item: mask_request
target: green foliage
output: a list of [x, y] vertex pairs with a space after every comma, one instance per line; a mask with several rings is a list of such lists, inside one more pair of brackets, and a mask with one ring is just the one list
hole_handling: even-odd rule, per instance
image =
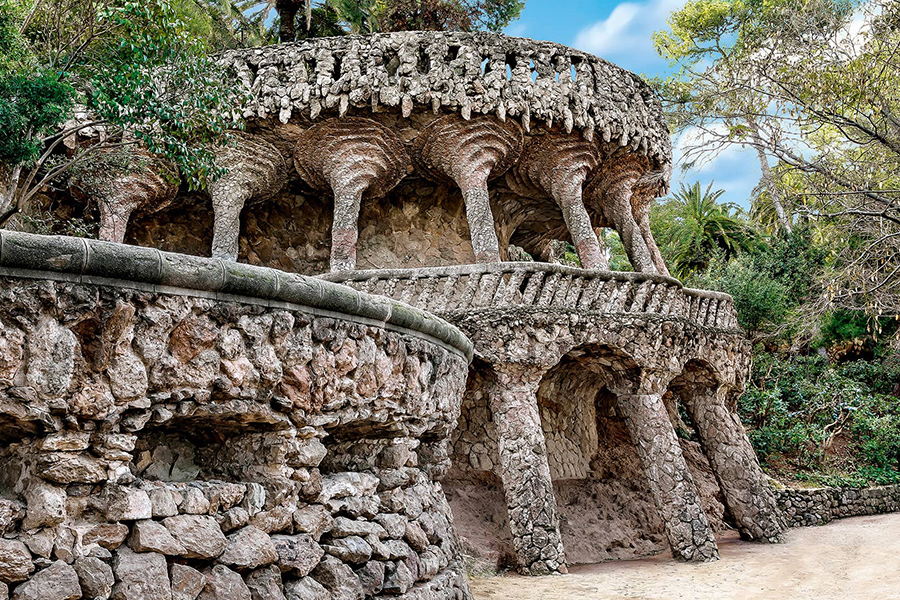
[[209, 146], [223, 139], [227, 129], [238, 124], [234, 116], [243, 103], [229, 81], [229, 75], [208, 56], [204, 41], [193, 36], [170, 4], [162, 0], [148, 2], [126, 2], [122, 5], [108, 7], [101, 15], [101, 21], [111, 23], [119, 33], [118, 40], [111, 40], [97, 48], [90, 68], [92, 79], [87, 104], [98, 117], [127, 129], [152, 153], [169, 159], [176, 163], [191, 189], [201, 189], [222, 173], [214, 164]]
[[721, 253], [725, 261], [757, 246], [756, 235], [745, 219], [740, 208], [732, 204], [721, 204], [717, 202], [725, 190], [712, 191], [712, 183], [704, 190], [698, 181], [688, 188], [682, 184], [681, 189], [670, 198], [656, 204], [651, 210], [651, 226], [669, 265], [677, 276], [684, 278], [703, 271], [717, 253]]
[[751, 336], [771, 325], [781, 323], [788, 312], [788, 301], [789, 291], [780, 278], [774, 278], [767, 272], [756, 265], [753, 256], [747, 255], [723, 264], [719, 261], [715, 261], [704, 276], [699, 278], [699, 286], [726, 292], [733, 297], [740, 324]]
[[897, 397], [886, 393], [900, 382], [900, 365], [888, 360], [867, 362], [859, 361], [834, 366], [825, 356], [802, 356], [788, 357], [764, 353], [757, 355], [750, 388], [739, 400], [738, 409], [743, 421], [749, 426], [748, 435], [763, 464], [770, 470], [820, 483], [859, 485], [900, 481], [900, 402]]
[[20, 28], [25, 17], [24, 12], [24, 6], [15, 0], [0, 0], [0, 77], [6, 77], [14, 73], [22, 71], [32, 60], [26, 44], [20, 32]]
[[34, 73], [26, 75], [7, 75], [0, 78], [0, 162], [13, 165], [19, 164], [32, 165], [39, 158], [43, 147], [42, 138], [57, 128], [66, 118], [73, 105], [74, 89], [53, 74]]
[[633, 271], [633, 268], [628, 257], [623, 244], [619, 235], [615, 230], [604, 228], [601, 234], [601, 242], [610, 251], [609, 261], [611, 271]]

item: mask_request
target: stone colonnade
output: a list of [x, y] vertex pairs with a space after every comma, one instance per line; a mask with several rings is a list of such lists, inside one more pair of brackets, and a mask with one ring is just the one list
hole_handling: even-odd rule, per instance
[[[583, 374], [597, 394], [604, 390], [615, 397], [614, 410], [624, 421], [673, 556], [683, 561], [702, 562], [718, 559], [718, 548], [666, 405], [670, 392], [686, 407], [725, 502], [744, 539], [778, 543], [783, 526], [775, 502], [741, 424], [726, 401], [742, 384], [738, 336], [734, 335], [735, 348], [729, 349], [714, 337], [729, 338], [729, 333], [710, 334], [696, 345], [675, 338], [695, 335], [660, 324], [616, 323], [581, 315], [575, 323], [548, 318], [551, 323], [521, 314], [515, 327], [485, 323], [484, 316], [471, 315], [455, 319], [462, 329], [474, 337], [480, 358], [487, 362], [484, 387], [496, 431], [499, 465], [494, 467], [503, 484], [518, 569], [527, 574], [565, 573], [567, 568], [538, 397], [539, 386], [560, 363], [573, 357]], [[684, 345], [680, 356], [666, 356], [667, 349], [680, 346]], [[658, 339], [655, 349], [648, 339]], [[703, 368], [703, 378], [693, 373]]]
[[[648, 158], [617, 148], [613, 151], [595, 138], [589, 140], [578, 132], [564, 133], [551, 130], [526, 133], [516, 121], [484, 115], [465, 118], [455, 113], [437, 117], [413, 134], [368, 118], [345, 116], [323, 120], [302, 131], [291, 144], [294, 169], [306, 186], [334, 197], [330, 268], [332, 272], [355, 270], [361, 203], [386, 196], [412, 172], [462, 193], [476, 263], [500, 263], [501, 250], [497, 232], [498, 220], [491, 207], [489, 181], [502, 179], [502, 184], [520, 199], [551, 200], [558, 208], [584, 268], [605, 270], [609, 268], [595, 227], [610, 226], [618, 229], [633, 266], [638, 272], [668, 274], [651, 235], [645, 212], [660, 186], [647, 184], [647, 173], [660, 173]], [[292, 175], [282, 152], [263, 135], [236, 132], [228, 145], [214, 148], [217, 164], [227, 172], [211, 184], [208, 191], [214, 215], [211, 256], [237, 261], [241, 213], [247, 203], [268, 200], [281, 192]], [[122, 173], [111, 172], [102, 181], [81, 183], [81, 192], [95, 198], [101, 213], [100, 239], [123, 242], [130, 216], [157, 211], [171, 203], [177, 189], [161, 165], [149, 161], [137, 149], [134, 161], [141, 160], [142, 168]]]

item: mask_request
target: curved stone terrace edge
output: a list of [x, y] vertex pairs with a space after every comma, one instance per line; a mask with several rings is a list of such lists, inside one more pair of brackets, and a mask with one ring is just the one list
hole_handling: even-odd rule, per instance
[[[630, 284], [636, 288], [642, 284], [660, 284], [672, 290], [677, 290], [693, 301], [694, 309], [685, 311], [683, 317], [697, 324], [727, 330], [739, 329], [733, 298], [727, 293], [689, 288], [685, 288], [679, 280], [664, 275], [632, 272], [589, 270], [552, 263], [508, 262], [421, 268], [360, 270], [329, 273], [315, 276], [326, 281], [339, 282], [355, 287], [373, 280], [389, 280], [413, 282], [443, 278], [453, 278], [512, 275], [516, 273], [525, 273], [529, 275], [568, 277], [572, 279], [611, 281]], [[488, 293], [490, 306], [478, 306], [461, 310], [470, 313], [473, 309], [502, 308], [496, 304], [498, 297], [501, 303], [518, 304], [499, 288]], [[425, 293], [420, 293], [417, 301], [403, 297], [403, 301], [429, 311], [449, 317], [450, 311], [434, 306], [431, 297], [422, 304]], [[730, 314], [718, 319], [717, 315], [699, 314], [697, 303], [715, 305], [718, 313], [720, 308]], [[567, 305], [542, 306], [545, 309], [575, 308]], [[645, 301], [658, 307], [663, 300], [651, 302], [645, 297]], [[364, 292], [374, 294], [380, 293], [364, 287]], [[645, 312], [642, 305], [637, 312]], [[635, 307], [625, 312], [636, 312]], [[712, 322], [706, 323], [711, 316]]]
[[327, 273], [315, 276], [318, 279], [331, 282], [350, 281], [363, 281], [376, 277], [383, 279], [412, 279], [418, 277], [440, 277], [458, 275], [505, 273], [513, 269], [531, 272], [543, 272], [637, 283], [645, 281], [674, 285], [690, 296], [704, 298], [711, 298], [733, 303], [733, 296], [723, 292], [690, 288], [685, 288], [679, 279], [658, 274], [620, 271], [589, 270], [560, 264], [529, 261], [505, 261], [507, 262], [400, 269], [372, 269]]
[[296, 112], [315, 120], [322, 111], [337, 111], [342, 117], [350, 107], [362, 108], [399, 107], [406, 117], [418, 106], [459, 112], [466, 120], [473, 114], [493, 114], [503, 121], [509, 116], [519, 119], [527, 131], [532, 121], [541, 121], [551, 128], [557, 122], [568, 132], [578, 128], [589, 141], [596, 136], [653, 158], [661, 166], [671, 164], [672, 152], [670, 136], [657, 95], [639, 76], [596, 56], [560, 44], [487, 32], [448, 32], [412, 31], [334, 37], [222, 52], [220, 63], [232, 68], [252, 98], [243, 115], [263, 119], [276, 115], [283, 124]]
[[210, 297], [214, 299], [309, 311], [327, 317], [348, 319], [418, 336], [440, 345], [472, 361], [473, 344], [459, 329], [442, 319], [393, 299], [363, 293], [348, 287], [316, 278], [237, 262], [165, 252], [152, 248], [65, 236], [47, 236], [0, 229], [0, 276], [77, 282], [86, 284], [133, 288], [156, 293]]

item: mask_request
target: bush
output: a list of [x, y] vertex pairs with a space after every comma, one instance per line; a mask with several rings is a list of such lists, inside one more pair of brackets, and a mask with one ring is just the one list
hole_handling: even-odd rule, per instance
[[[900, 481], [900, 401], [890, 393], [900, 378], [900, 368], [893, 360], [859, 361], [834, 366], [824, 355], [786, 357], [763, 353], [757, 356], [749, 389], [739, 400], [738, 409], [743, 421], [748, 427], [748, 436], [762, 463], [770, 470], [821, 484], [858, 486], [870, 483], [882, 484]], [[831, 445], [838, 439], [844, 440], [837, 452]]]

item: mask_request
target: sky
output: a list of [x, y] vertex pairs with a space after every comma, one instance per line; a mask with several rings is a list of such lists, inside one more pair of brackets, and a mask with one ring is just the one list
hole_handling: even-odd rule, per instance
[[[652, 46], [651, 35], [654, 31], [664, 28], [669, 14], [683, 5], [685, 0], [652, 0], [621, 2], [613, 0], [527, 0], [519, 20], [512, 23], [505, 31], [508, 35], [553, 41], [597, 55], [633, 72], [648, 75], [664, 74], [669, 68], [668, 62], [657, 55]], [[672, 180], [672, 189], [677, 190], [681, 181], [688, 185], [698, 181], [705, 187], [714, 181], [714, 189], [725, 189], [721, 202], [734, 202], [748, 209], [751, 190], [758, 184], [760, 176], [759, 164], [755, 154], [748, 150], [735, 147], [728, 149], [706, 164], [685, 172], [677, 163], [679, 156], [679, 140], [675, 139], [673, 143], [676, 162]]]

